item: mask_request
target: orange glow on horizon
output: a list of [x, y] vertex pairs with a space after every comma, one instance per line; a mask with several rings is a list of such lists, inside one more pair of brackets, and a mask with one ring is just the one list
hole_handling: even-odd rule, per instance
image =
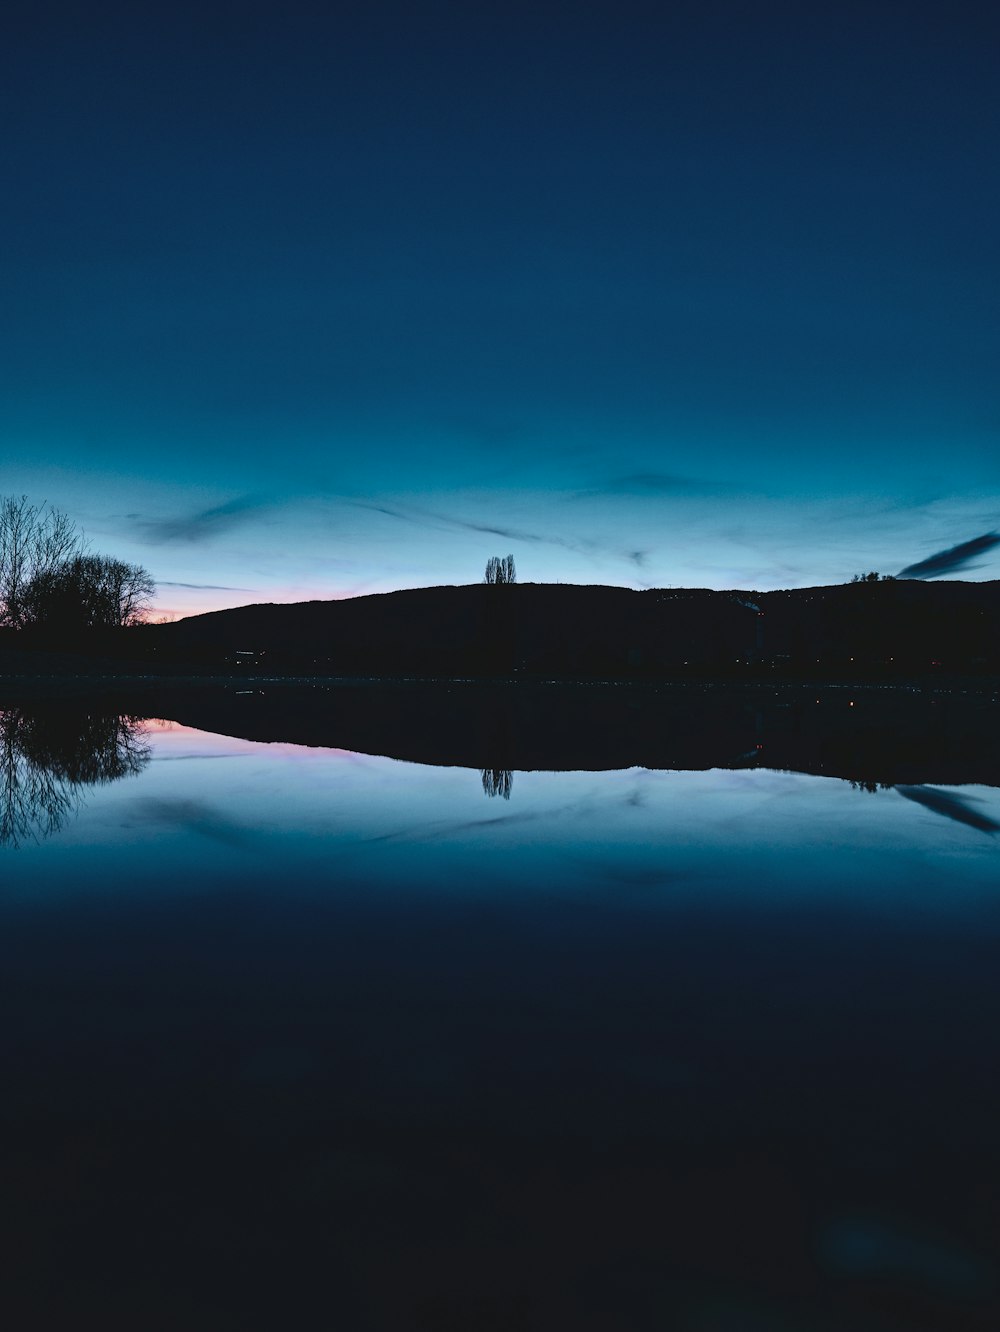
[[350, 599], [370, 591], [383, 590], [372, 588], [367, 584], [360, 587], [337, 590], [299, 587], [262, 590], [257, 594], [251, 593], [241, 596], [227, 596], [206, 588], [203, 601], [175, 602], [169, 605], [155, 603], [148, 618], [150, 623], [166, 620], [170, 622], [227, 609], [233, 609], [256, 604], [292, 604], [311, 601], [336, 601]]

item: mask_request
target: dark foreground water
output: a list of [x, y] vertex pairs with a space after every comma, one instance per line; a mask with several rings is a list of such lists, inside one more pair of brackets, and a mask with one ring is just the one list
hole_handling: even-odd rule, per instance
[[517, 771], [430, 766], [338, 750], [235, 739], [171, 723], [97, 718], [54, 733], [42, 713], [3, 713], [0, 924], [3, 1301], [10, 1327], [169, 1329], [678, 1329], [696, 1332], [995, 1328], [1000, 1314], [1000, 792], [992, 785], [865, 784], [750, 766], [729, 770]]

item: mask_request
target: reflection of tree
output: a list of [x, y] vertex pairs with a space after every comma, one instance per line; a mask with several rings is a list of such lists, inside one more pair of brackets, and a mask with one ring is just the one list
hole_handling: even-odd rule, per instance
[[105, 784], [140, 772], [151, 757], [141, 720], [130, 716], [68, 712], [63, 709], [40, 711], [19, 708], [0, 711], [0, 845], [18, 846], [24, 839], [46, 837], [58, 831], [80, 805], [84, 786]]
[[491, 768], [480, 769], [483, 788], [486, 795], [492, 798], [499, 796], [509, 801], [512, 787], [512, 773], [511, 769]]

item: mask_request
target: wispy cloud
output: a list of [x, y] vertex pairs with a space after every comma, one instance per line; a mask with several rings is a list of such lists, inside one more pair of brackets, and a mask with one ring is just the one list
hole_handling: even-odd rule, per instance
[[271, 505], [270, 501], [256, 496], [249, 495], [238, 497], [226, 503], [184, 516], [166, 519], [137, 517], [136, 526], [146, 539], [160, 543], [195, 543], [209, 541], [247, 522]]
[[188, 589], [253, 593], [256, 589], [244, 587], [175, 581], [158, 579], [157, 584], [161, 587], [170, 587]]
[[574, 539], [542, 534], [504, 525], [496, 525], [456, 519], [447, 520], [452, 526], [474, 532], [501, 537], [508, 540], [532, 543], [555, 545], [578, 551], [596, 548], [597, 543], [584, 539]]
[[[497, 537], [507, 541], [553, 546], [587, 555], [602, 553], [622, 557], [621, 550], [592, 538], [563, 536], [538, 532], [506, 524], [483, 522], [455, 517], [435, 511], [412, 506], [402, 507], [385, 505], [353, 498], [350, 502], [355, 506], [409, 523], [444, 531], [465, 531]], [[635, 556], [644, 552], [629, 552], [624, 556], [636, 563]]]
[[899, 577], [921, 579], [932, 578], [955, 572], [970, 567], [970, 562], [1000, 545], [1000, 535], [993, 533], [987, 533], [971, 540], [941, 551], [923, 560], [908, 566], [900, 572]]

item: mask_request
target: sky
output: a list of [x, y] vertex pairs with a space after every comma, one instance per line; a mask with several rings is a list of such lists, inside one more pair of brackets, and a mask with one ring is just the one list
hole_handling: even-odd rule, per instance
[[[144, 564], [159, 584], [157, 613], [170, 617], [227, 606], [480, 581], [488, 557], [514, 553], [520, 581], [764, 589], [842, 582], [869, 568], [894, 573], [1000, 528], [1000, 175], [999, 17], [984, 3], [669, 2], [302, 3], [42, 4], [6, 19], [0, 66], [0, 490], [66, 509], [95, 550]], [[1000, 578], [996, 547], [950, 576]]]

